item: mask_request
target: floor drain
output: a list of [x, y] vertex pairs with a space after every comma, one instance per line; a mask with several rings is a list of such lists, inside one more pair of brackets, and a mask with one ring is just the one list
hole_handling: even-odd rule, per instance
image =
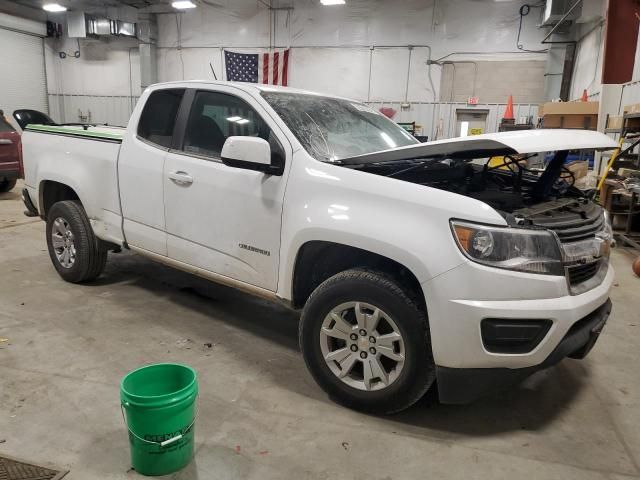
[[21, 460], [5, 456], [0, 456], [0, 480], [61, 480], [69, 471], [55, 470], [37, 465]]

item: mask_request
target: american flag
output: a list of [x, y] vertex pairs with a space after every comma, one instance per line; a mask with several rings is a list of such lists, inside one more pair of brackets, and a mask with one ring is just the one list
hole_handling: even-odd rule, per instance
[[228, 81], [236, 81], [278, 85], [288, 86], [288, 71], [289, 49], [281, 51], [277, 51], [269, 53], [257, 53], [251, 54], [234, 52], [225, 50], [225, 56], [226, 76]]

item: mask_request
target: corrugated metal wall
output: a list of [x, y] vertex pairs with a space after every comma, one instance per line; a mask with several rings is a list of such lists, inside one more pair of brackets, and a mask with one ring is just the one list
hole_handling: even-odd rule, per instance
[[86, 116], [90, 114], [90, 122], [95, 123], [119, 126], [126, 126], [133, 109], [139, 97], [123, 96], [104, 96], [49, 94], [49, 105], [50, 115], [55, 121], [70, 123], [81, 121], [81, 116]]

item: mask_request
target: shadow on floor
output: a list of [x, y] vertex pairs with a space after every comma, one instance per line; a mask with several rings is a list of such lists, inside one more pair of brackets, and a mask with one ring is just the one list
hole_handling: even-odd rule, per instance
[[195, 310], [221, 320], [230, 325], [237, 327], [294, 351], [298, 351], [298, 330], [299, 312], [292, 311], [283, 305], [268, 301], [178, 270], [170, 268], [137, 255], [123, 252], [119, 254], [110, 254], [105, 274], [86, 286], [106, 286], [119, 283], [132, 284], [149, 292], [154, 295], [162, 296], [183, 307]]
[[447, 434], [458, 434], [479, 437], [520, 430], [538, 431], [544, 428], [569, 408], [588, 382], [588, 370], [580, 367], [575, 360], [565, 360], [556, 366], [544, 371], [538, 372], [517, 386], [503, 392], [498, 392], [477, 401], [469, 405], [445, 405], [438, 403], [435, 391], [431, 391], [413, 407], [390, 418], [401, 426], [419, 427]]
[[0, 192], [0, 201], [11, 200], [20, 200], [21, 196], [21, 194], [18, 188], [14, 187], [15, 188], [8, 192]]
[[[298, 352], [298, 330], [299, 312], [293, 312], [285, 307], [156, 263], [128, 253], [110, 255], [107, 271], [102, 277], [87, 286], [103, 286], [121, 283], [132, 284], [153, 294], [162, 296], [181, 306], [206, 314], [214, 321], [220, 321], [286, 348], [289, 353], [286, 358], [262, 368], [261, 371], [282, 387], [301, 395], [330, 402], [306, 373], [302, 357], [298, 356], [299, 362], [290, 362], [290, 354]], [[438, 404], [436, 390], [431, 391], [413, 407], [399, 414], [383, 418], [404, 431], [418, 433], [423, 429], [429, 430], [429, 434], [448, 436], [460, 434], [480, 437], [518, 430], [541, 430], [569, 407], [588, 381], [588, 370], [581, 367], [578, 361], [566, 360], [555, 367], [535, 374], [520, 385], [503, 393], [498, 393], [469, 405], [455, 406]], [[238, 357], [254, 368], [265, 359], [249, 346], [238, 350]]]

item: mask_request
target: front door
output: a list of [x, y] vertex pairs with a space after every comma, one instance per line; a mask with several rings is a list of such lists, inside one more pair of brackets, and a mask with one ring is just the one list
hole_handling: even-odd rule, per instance
[[173, 259], [237, 280], [272, 291], [276, 291], [280, 243], [281, 218], [286, 176], [274, 176], [224, 165], [219, 157], [226, 138], [237, 135], [262, 137], [270, 143], [272, 150], [272, 160], [283, 161], [291, 155], [288, 142], [268, 116], [252, 108], [244, 98], [249, 95], [229, 87], [221, 87], [216, 91], [196, 91], [183, 134], [178, 134], [178, 146], [167, 155], [164, 171], [164, 190], [168, 256]]

